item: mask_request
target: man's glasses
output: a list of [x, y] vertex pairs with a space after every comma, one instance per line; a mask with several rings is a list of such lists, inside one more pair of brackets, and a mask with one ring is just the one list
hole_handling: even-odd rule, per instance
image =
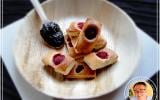
[[133, 91], [137, 93], [138, 92], [143, 93], [141, 92], [145, 92], [146, 89], [137, 89], [139, 90], [135, 90]]

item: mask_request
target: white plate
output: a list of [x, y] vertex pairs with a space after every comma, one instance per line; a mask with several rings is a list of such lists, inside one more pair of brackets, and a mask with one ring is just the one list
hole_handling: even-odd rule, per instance
[[53, 50], [43, 44], [43, 41], [39, 33], [40, 25], [41, 27], [41, 22], [38, 17], [36, 13], [32, 11], [25, 17], [23, 22], [17, 35], [17, 39], [14, 46], [13, 46], [16, 63], [17, 67], [24, 78], [35, 88], [43, 93], [53, 97], [62, 98], [68, 98], [72, 99], [83, 98], [91, 98], [103, 95], [109, 93], [114, 90], [121, 86], [133, 73], [136, 68], [140, 55], [140, 46], [138, 40], [136, 27], [132, 20], [127, 16], [124, 12], [114, 5], [106, 1], [102, 0], [84, 0], [86, 1], [78, 0], [53, 0], [45, 2], [43, 6], [48, 17], [59, 23], [63, 31], [67, 28], [70, 22], [74, 20], [83, 20], [88, 17], [92, 17], [99, 21], [103, 24], [102, 34], [108, 43], [108, 47], [112, 49], [117, 52], [119, 57], [117, 63], [110, 67], [106, 70], [99, 74], [96, 79], [92, 80], [66, 81], [58, 81], [49, 75], [44, 71], [44, 67], [41, 61], [42, 58], [48, 51]]

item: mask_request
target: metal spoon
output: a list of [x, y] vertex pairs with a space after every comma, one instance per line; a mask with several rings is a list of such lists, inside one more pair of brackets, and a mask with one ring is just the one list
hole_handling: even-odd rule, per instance
[[63, 47], [64, 43], [64, 37], [62, 32], [58, 24], [52, 21], [49, 21], [44, 12], [42, 7], [41, 6], [39, 1], [37, 0], [30, 0], [32, 3], [42, 22], [43, 23], [41, 29], [40, 28], [40, 33], [45, 42], [46, 42], [51, 46], [55, 48], [59, 48]]

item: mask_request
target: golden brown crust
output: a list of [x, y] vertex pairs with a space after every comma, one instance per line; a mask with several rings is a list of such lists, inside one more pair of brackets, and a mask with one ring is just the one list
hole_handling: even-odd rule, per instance
[[55, 51], [51, 52], [53, 51], [49, 52], [48, 53], [42, 60], [42, 63], [43, 61], [44, 65], [47, 65], [48, 67], [48, 65], [53, 67], [54, 65], [54, 63], [52, 61], [53, 55], [54, 55], [59, 52], [53, 52]]
[[73, 37], [68, 35], [71, 40], [71, 42], [74, 48], [75, 48], [76, 45], [78, 40], [78, 37]]
[[109, 56], [105, 59], [102, 59], [96, 55], [97, 52], [93, 52], [89, 54], [84, 57], [84, 62], [93, 70], [101, 69], [102, 68], [115, 63], [117, 61], [118, 57], [118, 55], [113, 51], [110, 49], [106, 48], [104, 49], [103, 49], [99, 51], [98, 52], [103, 51], [107, 53], [108, 55]]
[[102, 37], [103, 36], [99, 36], [99, 37], [94, 46], [94, 47], [93, 51], [97, 51], [105, 47], [107, 43]]
[[64, 36], [64, 37], [67, 48], [68, 49], [69, 55], [74, 56], [76, 55], [73, 45], [71, 42], [71, 40], [69, 36], [67, 35]]
[[65, 37], [65, 40], [66, 46], [68, 50], [69, 55], [74, 58], [77, 59], [83, 57], [84, 57], [84, 55], [79, 53], [76, 53], [72, 43], [71, 40], [71, 38], [67, 35], [65, 35], [64, 39]]
[[[67, 75], [71, 70], [74, 65], [75, 61], [73, 58], [66, 54], [64, 54], [60, 52], [52, 52], [48, 53], [48, 55], [42, 59], [42, 61], [45, 65], [49, 66], [48, 65], [54, 68], [55, 71], [60, 73], [64, 75]], [[53, 60], [53, 56], [57, 54], [60, 54], [65, 56], [65, 59], [59, 64], [58, 65], [54, 64]]]
[[[82, 31], [81, 31], [79, 36], [75, 47], [76, 51], [76, 52], [80, 53], [84, 53], [85, 54], [89, 53], [93, 50], [95, 42], [96, 42], [100, 34], [101, 30], [101, 24], [98, 22], [90, 18], [88, 18], [84, 24], [83, 29], [82, 27]], [[92, 39], [90, 39], [90, 40], [86, 38], [85, 33], [86, 35], [85, 31], [87, 28], [91, 26], [92, 25], [93, 25], [97, 28], [97, 32], [96, 36]]]
[[[75, 41], [76, 43], [76, 39], [79, 39], [75, 37], [73, 38], [71, 38], [67, 35], [65, 35], [65, 42], [70, 56], [71, 56], [77, 59], [78, 58], [85, 56], [83, 55], [85, 54], [78, 53], [75, 51], [74, 46], [75, 43], [76, 45]], [[97, 51], [105, 47], [107, 43], [100, 35], [98, 39], [96, 43], [95, 41], [94, 47], [92, 51]], [[71, 46], [69, 46], [70, 43]], [[71, 47], [72, 45], [73, 47]]]
[[78, 37], [81, 31], [81, 29], [77, 26], [78, 22], [71, 22], [70, 26], [69, 27], [66, 31], [67, 32], [69, 36], [74, 37]]
[[[72, 79], [80, 79], [91, 78], [95, 78], [96, 76], [96, 71], [91, 70], [85, 63], [79, 63], [75, 64], [75, 65], [68, 75], [65, 76], [65, 78]], [[77, 68], [80, 66], [84, 66], [81, 68]]]
[[73, 67], [75, 62], [74, 59], [68, 56], [66, 56], [66, 57], [62, 63], [58, 65], [55, 65], [55, 71], [60, 73], [64, 75], [66, 75], [70, 72]]

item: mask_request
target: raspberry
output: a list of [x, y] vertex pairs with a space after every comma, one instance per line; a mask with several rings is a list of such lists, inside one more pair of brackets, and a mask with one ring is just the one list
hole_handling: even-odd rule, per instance
[[53, 56], [53, 61], [55, 65], [57, 65], [61, 63], [65, 58], [65, 56], [60, 54], [57, 54]]
[[108, 53], [103, 51], [99, 51], [101, 52], [97, 52], [96, 54], [99, 58], [103, 59], [107, 59], [108, 57]]
[[84, 24], [84, 22], [80, 22], [77, 24], [80, 29], [82, 29]]

